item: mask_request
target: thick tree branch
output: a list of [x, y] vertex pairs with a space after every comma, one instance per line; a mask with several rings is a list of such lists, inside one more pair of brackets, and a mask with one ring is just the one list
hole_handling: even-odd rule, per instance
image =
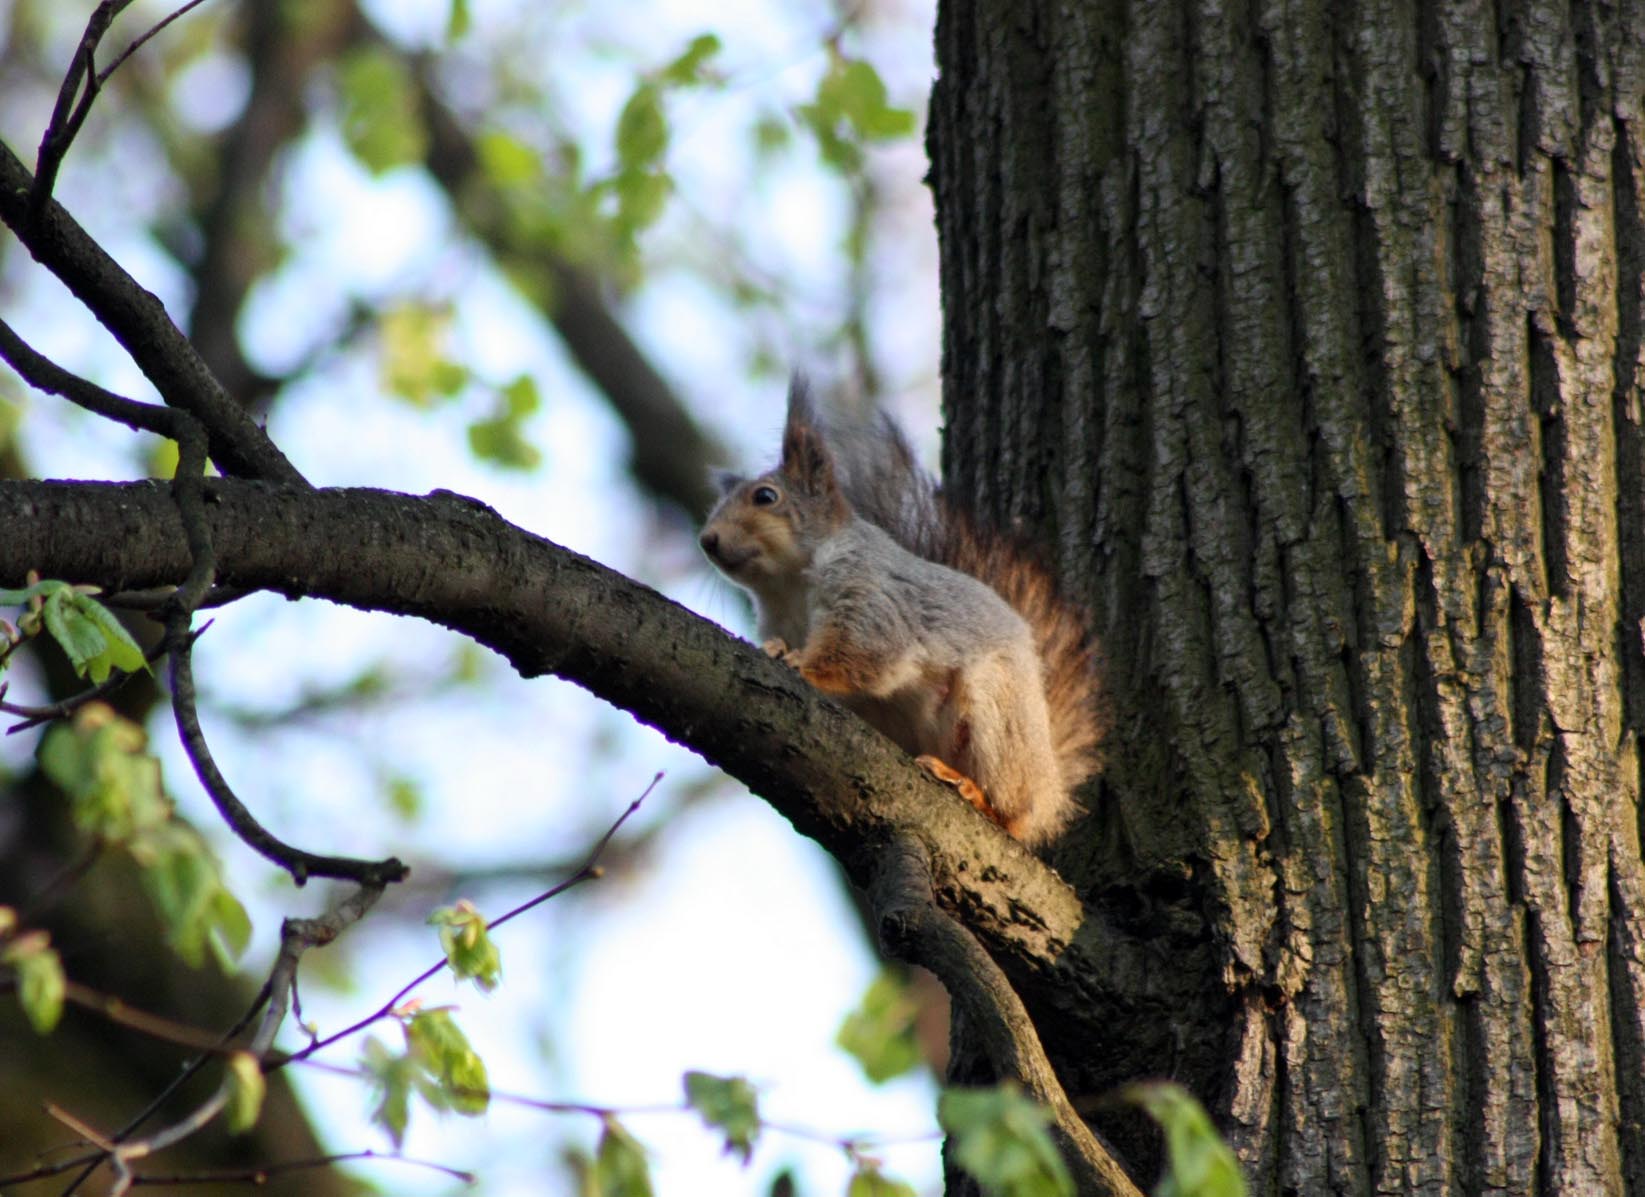
[[[1220, 985], [1205, 944], [1161, 942], [1157, 929], [1133, 936], [1099, 911], [1085, 908], [1055, 873], [918, 770], [889, 742], [752, 647], [627, 578], [508, 524], [482, 504], [442, 491], [422, 498], [369, 490], [306, 490], [227, 479], [208, 483], [208, 510], [219, 579], [228, 584], [418, 616], [454, 629], [500, 652], [525, 676], [553, 672], [624, 708], [742, 780], [838, 857], [859, 887], [871, 885], [890, 841], [911, 835], [926, 847], [936, 901], [977, 936], [1024, 997], [1046, 1043], [1105, 1043], [1114, 1020], [1160, 1028], [1159, 1043], [1133, 1036], [1101, 1053], [1103, 1074], [1063, 1078], [1066, 1085], [1104, 1088], [1118, 1079], [1161, 1072], [1176, 1023]], [[10, 585], [28, 570], [116, 589], [160, 585], [186, 574], [192, 561], [162, 484], [0, 483], [0, 585]]]
[[212, 459], [228, 474], [303, 485], [304, 479], [242, 407], [227, 395], [154, 295], [141, 287], [54, 201], [49, 201], [36, 219], [30, 219], [29, 205], [34, 178], [6, 144], [0, 141], [0, 217], [39, 262], [53, 272], [112, 333], [148, 377], [167, 404], [194, 416], [206, 430]]

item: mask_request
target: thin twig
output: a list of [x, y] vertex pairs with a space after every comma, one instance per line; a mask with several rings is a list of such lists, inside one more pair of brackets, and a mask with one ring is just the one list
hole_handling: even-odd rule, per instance
[[[42, 1164], [28, 1171], [0, 1177], [0, 1187], [9, 1188], [58, 1175], [87, 1164], [87, 1171], [82, 1175], [82, 1179], [98, 1166], [103, 1158], [103, 1153], [99, 1151], [87, 1152], [49, 1164]], [[61, 1151], [66, 1144], [52, 1149]], [[64, 1193], [74, 1192], [72, 1187]]]
[[[219, 1057], [228, 1044], [240, 1035], [256, 1016], [269, 997], [270, 985], [266, 980], [249, 1008], [231, 1027], [222, 1034], [212, 1048], [197, 1055], [140, 1111], [112, 1136], [114, 1143], [124, 1141], [161, 1108], [173, 1094], [196, 1075], [210, 1061]], [[84, 1164], [84, 1169], [62, 1193], [60, 1197], [71, 1197], [105, 1159], [103, 1153], [97, 1152], [68, 1163], [67, 1168]], [[0, 1185], [19, 1182], [14, 1178], [2, 1178]]]
[[37, 389], [61, 396], [87, 410], [131, 428], [175, 439], [179, 421], [192, 419], [182, 410], [144, 403], [115, 394], [66, 370], [33, 349], [4, 320], [0, 320], [0, 357], [13, 367], [22, 378]]
[[409, 869], [396, 858], [374, 861], [312, 854], [284, 843], [263, 827], [232, 791], [215, 763], [199, 723], [189, 637], [177, 634], [187, 626], [186, 612], [176, 612], [168, 622], [168, 640], [172, 642], [171, 657], [172, 702], [182, 744], [203, 786], [220, 814], [238, 837], [256, 852], [287, 870], [299, 887], [312, 875], [346, 879], [369, 885], [382, 885], [402, 879]]
[[88, 116], [92, 105], [107, 80], [133, 53], [167, 26], [205, 0], [192, 0], [162, 19], [133, 41], [106, 67], [99, 72], [95, 61], [96, 51], [113, 20], [130, 4], [132, 0], [103, 0], [91, 15], [60, 89], [53, 113], [43, 134], [37, 158], [34, 184], [29, 197], [29, 214], [31, 223], [38, 220], [51, 196], [62, 161]]
[[[486, 1098], [495, 1103], [555, 1114], [577, 1114], [602, 1119], [697, 1113], [696, 1108], [687, 1100], [642, 1105], [616, 1106], [574, 1101], [544, 1099], [488, 1087], [483, 1090], [454, 1085], [448, 1090], [452, 1096]], [[888, 1147], [933, 1141], [942, 1137], [942, 1131], [924, 1131], [907, 1135], [841, 1134], [763, 1118], [758, 1121], [762, 1130], [810, 1142], [838, 1148], [849, 1153], [870, 1152]], [[365, 1068], [307, 1059], [298, 1062], [305, 1068], [334, 1076], [363, 1080], [373, 1079], [372, 1073]]]
[[[564, 881], [487, 923], [488, 932], [580, 883], [598, 878], [601, 874], [598, 862], [606, 847], [628, 818], [635, 813], [661, 780], [663, 773], [658, 773], [638, 798], [631, 802], [595, 845], [589, 856], [579, 869]], [[295, 1061], [304, 1061], [325, 1047], [351, 1036], [389, 1016], [411, 992], [445, 968], [448, 962], [442, 958], [405, 985], [370, 1015], [329, 1036], [312, 1040], [308, 1046], [270, 1062], [264, 1071], [270, 1071]]]
[[[80, 693], [54, 703], [34, 706], [4, 702], [5, 686], [0, 684], [0, 712], [19, 717], [20, 721], [7, 729], [6, 735], [16, 734], [48, 722], [66, 717], [89, 702], [103, 698], [125, 685], [136, 673], [117, 671], [108, 678]], [[166, 654], [167, 648], [163, 641], [144, 654], [151, 663]]]
[[78, 982], [66, 981], [64, 996], [67, 1001], [101, 1015], [111, 1021], [154, 1038], [209, 1054], [223, 1054], [228, 1050], [223, 1037], [132, 1006], [122, 999], [93, 989]]
[[17, 923], [26, 926], [37, 922], [40, 916], [54, 907], [100, 859], [106, 846], [101, 836], [93, 836], [77, 858], [64, 865], [58, 872], [30, 895], [26, 903], [17, 911]]
[[206, 0], [188, 0], [188, 2], [159, 21], [128, 45], [96, 78], [99, 85], [106, 83], [109, 77], [138, 49], [170, 24], [204, 2]]
[[[298, 960], [305, 949], [327, 943], [365, 915], [382, 894], [382, 884], [365, 884], [326, 915], [312, 919], [287, 919], [282, 927], [282, 946], [262, 993], [263, 1018], [244, 1050], [260, 1061], [266, 1055], [284, 1019]], [[92, 1140], [105, 1148], [68, 1190], [70, 1194], [100, 1162], [107, 1160], [117, 1173], [112, 1193], [121, 1193], [137, 1181], [129, 1163], [175, 1145], [210, 1124], [228, 1104], [234, 1088], [226, 1075], [213, 1094], [183, 1118], [141, 1139]], [[152, 1035], [177, 1041], [194, 1035], [193, 1031], [158, 1016], [129, 1017], [129, 1009], [117, 1020]], [[206, 1050], [220, 1055], [227, 1046], [215, 1043]], [[94, 1006], [110, 1017], [116, 1016], [106, 1006]]]
[[260, 1186], [276, 1175], [354, 1161], [369, 1160], [396, 1162], [442, 1173], [470, 1185], [478, 1181], [475, 1174], [436, 1162], [395, 1154], [366, 1150], [336, 1154], [305, 1160], [285, 1161], [237, 1170], [224, 1170], [182, 1174], [137, 1174], [132, 1177], [131, 1186], [150, 1185], [181, 1185], [215, 1183], [246, 1183]]
[[[177, 588], [169, 586], [159, 586], [140, 590], [122, 591], [100, 597], [100, 601], [107, 607], [125, 610], [148, 612], [159, 610], [172, 600]], [[247, 588], [224, 584], [216, 584], [193, 606], [196, 612], [226, 605], [238, 601], [254, 592]]]
[[100, 81], [95, 72], [95, 50], [114, 19], [132, 0], [102, 0], [89, 19], [59, 91], [53, 113], [44, 132], [37, 157], [35, 182], [29, 196], [29, 216], [31, 224], [37, 222], [50, 198], [62, 160], [89, 112]]

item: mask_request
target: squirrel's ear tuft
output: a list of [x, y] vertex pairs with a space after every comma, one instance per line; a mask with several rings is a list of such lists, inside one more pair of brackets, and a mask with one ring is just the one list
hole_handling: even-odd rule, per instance
[[809, 380], [802, 371], [796, 370], [791, 375], [787, 398], [787, 427], [791, 428], [800, 425], [816, 428], [820, 425], [816, 413], [816, 407]]
[[719, 496], [723, 497], [728, 494], [745, 480], [743, 475], [728, 469], [710, 469], [709, 474], [710, 482]]
[[801, 493], [819, 497], [837, 493], [833, 458], [818, 421], [807, 383], [803, 376], [796, 373], [792, 378], [788, 399], [788, 409], [782, 445], [781, 469]]

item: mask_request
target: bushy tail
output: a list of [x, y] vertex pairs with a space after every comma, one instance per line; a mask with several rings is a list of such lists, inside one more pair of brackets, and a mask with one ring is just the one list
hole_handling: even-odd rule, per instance
[[1092, 638], [1082, 609], [1061, 596], [1051, 573], [1026, 544], [984, 527], [943, 499], [936, 480], [919, 466], [901, 429], [883, 411], [870, 423], [842, 422], [826, 431], [843, 491], [857, 514], [881, 527], [910, 552], [983, 580], [1005, 599], [1032, 627], [1041, 661], [1054, 748], [1064, 787], [1070, 791], [1100, 769], [1104, 706]]

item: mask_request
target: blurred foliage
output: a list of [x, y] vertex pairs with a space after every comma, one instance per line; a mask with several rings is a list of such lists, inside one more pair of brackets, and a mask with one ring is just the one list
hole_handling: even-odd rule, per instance
[[1120, 1091], [1120, 1099], [1143, 1109], [1163, 1129], [1166, 1145], [1166, 1168], [1153, 1191], [1153, 1197], [1245, 1197], [1247, 1189], [1237, 1161], [1200, 1103], [1182, 1086], [1172, 1082], [1158, 1081], [1133, 1084]]
[[939, 1100], [938, 1119], [950, 1138], [951, 1151], [959, 1166], [979, 1182], [983, 1192], [993, 1197], [1073, 1197], [1073, 1181], [1049, 1134], [1051, 1112], [1022, 1093], [1014, 1084], [1006, 1083], [990, 1089], [947, 1089]]
[[251, 1129], [256, 1123], [266, 1095], [266, 1081], [256, 1058], [248, 1052], [238, 1051], [228, 1056], [226, 1078], [229, 1091], [229, 1099], [226, 1111], [226, 1124], [231, 1133], [243, 1133]]
[[51, 946], [48, 932], [37, 930], [16, 934], [16, 913], [11, 907], [0, 907], [0, 968], [11, 968], [16, 978], [18, 999], [29, 1022], [38, 1033], [48, 1034], [56, 1025], [61, 1015], [66, 987], [66, 980], [58, 953]]
[[472, 980], [482, 992], [491, 992], [499, 984], [501, 964], [499, 951], [489, 936], [485, 920], [472, 903], [465, 899], [452, 906], [438, 909], [429, 917], [429, 923], [439, 928], [439, 939], [453, 973], [461, 980]]
[[375, 1037], [367, 1038], [360, 1061], [377, 1094], [370, 1118], [387, 1132], [397, 1149], [403, 1144], [410, 1116], [410, 1099], [414, 1092], [434, 1112], [449, 1111], [474, 1118], [489, 1109], [490, 1091], [487, 1070], [447, 1008], [405, 1009], [398, 1014], [405, 1041], [405, 1049], [397, 1054]]
[[751, 1154], [761, 1126], [755, 1089], [744, 1077], [720, 1077], [694, 1070], [683, 1077], [687, 1103], [699, 1113], [708, 1127], [722, 1132], [725, 1137], [724, 1152], [737, 1156], [746, 1164]]
[[196, 828], [175, 817], [173, 804], [162, 788], [159, 761], [145, 751], [147, 738], [142, 729], [100, 702], [82, 706], [68, 723], [55, 725], [42, 743], [38, 759], [43, 773], [71, 798], [75, 823], [100, 846], [125, 848], [140, 869], [141, 881], [165, 927], [168, 941], [185, 963], [198, 967], [208, 949], [222, 969], [229, 971], [250, 940], [251, 922], [243, 906], [227, 886], [218, 860]]
[[900, 972], [887, 968], [872, 982], [859, 1007], [848, 1015], [836, 1037], [837, 1045], [857, 1060], [870, 1080], [878, 1084], [908, 1073], [925, 1062], [915, 1032], [919, 1006], [907, 987]]

